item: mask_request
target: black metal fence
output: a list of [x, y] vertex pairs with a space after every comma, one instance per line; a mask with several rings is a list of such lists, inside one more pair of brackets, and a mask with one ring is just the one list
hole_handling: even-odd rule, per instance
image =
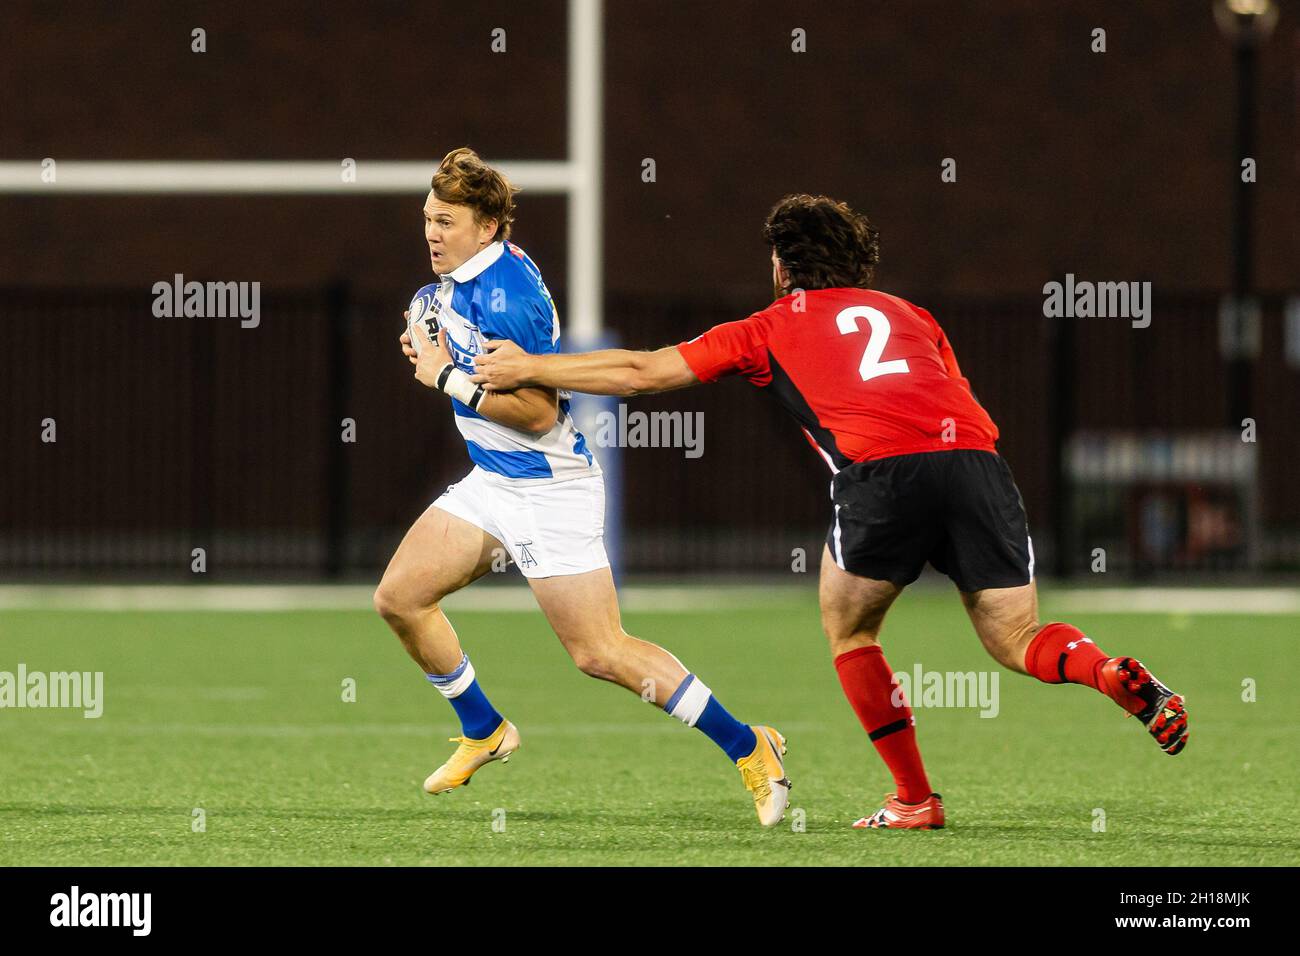
[[[470, 465], [445, 405], [414, 382], [397, 346], [401, 309], [338, 287], [296, 294], [266, 293], [256, 328], [231, 319], [156, 318], [149, 293], [20, 289], [0, 290], [0, 319], [6, 332], [0, 415], [0, 573], [9, 578], [118, 574], [188, 578], [199, 548], [209, 577], [375, 575], [410, 521]], [[1041, 297], [978, 302], [928, 301], [917, 295], [943, 325], [975, 390], [1002, 429], [1001, 447], [1024, 493], [1041, 567], [1060, 572], [1088, 568], [1097, 547], [1108, 548], [1113, 570], [1153, 568], [1296, 567], [1300, 562], [1300, 508], [1294, 450], [1300, 446], [1300, 370], [1287, 356], [1281, 299], [1263, 301], [1260, 350], [1249, 369], [1250, 406], [1255, 410], [1252, 457], [1250, 546], [1201, 551], [1149, 549], [1153, 513], [1179, 507], [1177, 494], [1204, 485], [1230, 525], [1232, 510], [1196, 472], [1181, 473], [1169, 505], [1136, 506], [1132, 495], [1151, 490], [1138, 473], [1120, 475], [1102, 495], [1070, 465], [1073, 439], [1174, 441], [1209, 432], [1241, 435], [1242, 425], [1228, 421], [1227, 375], [1219, 344], [1219, 300], [1212, 296], [1158, 302], [1149, 329], [1118, 319], [1045, 320]], [[630, 409], [703, 413], [704, 454], [692, 459], [679, 448], [623, 449], [624, 568], [629, 572], [768, 571], [788, 570], [801, 547], [814, 567], [827, 522], [827, 473], [797, 429], [771, 401], [740, 381], [629, 400]], [[673, 343], [766, 304], [728, 299], [611, 299], [606, 320], [629, 348]], [[1166, 521], [1160, 536], [1203, 520], [1187, 512]]]

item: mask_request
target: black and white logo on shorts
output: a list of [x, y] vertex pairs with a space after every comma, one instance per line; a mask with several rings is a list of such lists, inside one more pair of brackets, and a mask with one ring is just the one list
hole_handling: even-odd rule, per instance
[[518, 550], [517, 562], [520, 568], [532, 567], [537, 565], [538, 563], [529, 549], [533, 542], [530, 538], [529, 540], [517, 541], [515, 546]]

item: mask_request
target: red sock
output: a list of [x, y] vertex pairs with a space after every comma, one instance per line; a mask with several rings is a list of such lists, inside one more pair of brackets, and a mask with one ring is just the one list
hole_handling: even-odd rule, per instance
[[1098, 677], [1101, 666], [1110, 658], [1076, 627], [1055, 621], [1042, 627], [1026, 649], [1025, 668], [1029, 674], [1046, 683], [1077, 683], [1101, 690]]
[[[903, 803], [921, 803], [932, 793], [918, 749], [912, 712], [896, 681], [879, 645], [871, 645], [843, 653], [835, 658], [834, 663], [844, 692], [876, 749], [894, 776], [899, 798]], [[902, 706], [895, 706], [893, 701], [896, 691]]]

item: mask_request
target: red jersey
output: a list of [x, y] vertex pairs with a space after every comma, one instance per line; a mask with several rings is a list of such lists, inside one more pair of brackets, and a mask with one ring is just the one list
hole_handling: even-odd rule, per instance
[[974, 396], [943, 331], [929, 312], [900, 298], [877, 291], [853, 288], [828, 288], [793, 294], [742, 320], [721, 324], [676, 348], [702, 383], [738, 372], [756, 386], [770, 390], [802, 426], [806, 436], [834, 472], [855, 462], [913, 453], [959, 449], [995, 450], [998, 429]]

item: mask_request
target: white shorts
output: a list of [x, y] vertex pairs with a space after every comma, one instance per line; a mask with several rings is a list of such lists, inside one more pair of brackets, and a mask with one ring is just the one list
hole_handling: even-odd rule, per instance
[[461, 480], [450, 486], [433, 505], [482, 529], [500, 541], [524, 576], [534, 578], [577, 574], [610, 566], [603, 543], [605, 492], [602, 474], [550, 483], [529, 483], [496, 477], [476, 466]]

